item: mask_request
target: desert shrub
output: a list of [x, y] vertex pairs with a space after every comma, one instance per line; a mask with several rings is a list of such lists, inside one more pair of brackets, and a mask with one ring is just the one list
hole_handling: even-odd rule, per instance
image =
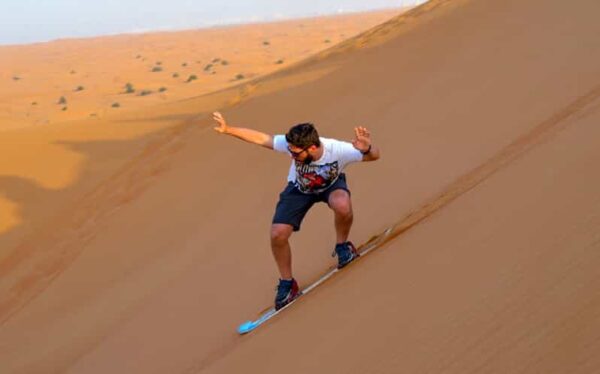
[[162, 62], [160, 61], [158, 61], [154, 64], [158, 65], [162, 65]]
[[269, 41], [263, 41], [263, 45], [267, 46], [271, 44], [270, 43]]
[[165, 87], [160, 87], [159, 90], [159, 92], [164, 92], [168, 89]]
[[332, 42], [328, 39], [324, 40], [324, 43], [328, 43]]
[[134, 93], [135, 91], [135, 90], [132, 84], [130, 83], [126, 83], [125, 88], [125, 93]]
[[230, 63], [226, 60], [222, 60], [221, 63], [223, 65], [227, 65]]
[[59, 105], [63, 105], [67, 103], [67, 101], [65, 97], [63, 96], [61, 96], [58, 101], [58, 102]]
[[151, 71], [154, 72], [161, 72], [163, 70], [162, 67], [158, 66], [154, 66], [156, 67], [153, 67]]
[[115, 102], [110, 106], [114, 108], [118, 108], [120, 107], [120, 103], [116, 102]]
[[83, 86], [79, 86], [74, 90], [77, 91], [83, 91], [84, 89], [84, 87]]
[[36, 103], [35, 101], [30, 104], [34, 106], [37, 105], [37, 101]]
[[208, 64], [204, 67], [204, 71], [206, 71], [210, 70], [213, 66], [213, 65], [214, 64], [210, 63]]
[[197, 76], [192, 74], [192, 75], [189, 76], [186, 82], [190, 82], [194, 80], [197, 80]]
[[146, 96], [152, 94], [152, 91], [150, 90], [142, 90], [139, 94], [139, 96]]
[[212, 61], [212, 63], [217, 63], [222, 60], [219, 58], [214, 58]]
[[284, 60], [283, 59], [279, 59], [275, 64], [283, 64], [284, 62]]
[[13, 76], [13, 78], [12, 79], [16, 81], [20, 80], [21, 78], [18, 76]]
[[67, 109], [66, 105], [65, 107], [62, 108], [62, 111], [66, 111]]
[[177, 73], [173, 73], [172, 77], [174, 78], [178, 78], [179, 76], [179, 74]]
[[181, 66], [183, 67], [185, 67], [189, 64], [185, 63], [182, 63]]
[[240, 80], [245, 78], [243, 74], [237, 74], [235, 78], [236, 80]]

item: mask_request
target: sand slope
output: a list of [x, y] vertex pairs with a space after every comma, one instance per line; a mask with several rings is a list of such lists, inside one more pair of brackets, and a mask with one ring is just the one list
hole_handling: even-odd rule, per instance
[[[575, 7], [560, 1], [435, 0], [335, 49], [266, 79], [145, 113], [143, 118], [180, 118], [180, 124], [161, 134], [133, 160], [30, 237], [19, 253], [0, 264], [11, 296], [3, 299], [0, 358], [2, 372], [143, 373], [321, 372], [366, 373], [592, 373], [600, 370], [599, 350], [600, 322], [600, 203], [599, 186], [600, 55], [597, 1], [583, 0]], [[277, 275], [268, 248], [268, 227], [278, 192], [282, 189], [289, 159], [212, 132], [209, 118], [198, 114], [212, 104], [222, 108], [229, 121], [277, 134], [299, 121], [314, 120], [323, 135], [350, 139], [353, 125], [368, 125], [383, 153], [380, 162], [352, 166], [348, 171], [356, 218], [352, 238], [359, 244], [391, 227], [394, 233], [386, 245], [325, 285], [264, 328], [240, 339], [235, 333], [236, 325], [271, 303]], [[331, 213], [322, 205], [310, 212], [301, 233], [293, 237], [295, 276], [305, 285], [334, 263], [329, 256], [334, 238]]]
[[[0, 160], [0, 259], [27, 236], [43, 227], [59, 208], [70, 204], [118, 171], [120, 167], [136, 156], [165, 129], [178, 125], [185, 119], [237, 101], [248, 95], [250, 89], [240, 93], [237, 89], [191, 106], [185, 100], [236, 86], [292, 65], [304, 58], [400, 13], [403, 9], [390, 9], [380, 11], [209, 29], [135, 35], [122, 35], [84, 39], [70, 39], [29, 45], [0, 47], [0, 108], [0, 147], [3, 156]], [[125, 82], [131, 82], [133, 92], [125, 93]], [[58, 105], [58, 99], [65, 96], [66, 104]], [[198, 79], [187, 83], [190, 75], [196, 75]], [[244, 79], [236, 79], [237, 73], [243, 73]], [[153, 67], [161, 67], [162, 71], [152, 72]], [[158, 93], [160, 86], [168, 89]], [[147, 95], [140, 95], [145, 91], [152, 91]]]

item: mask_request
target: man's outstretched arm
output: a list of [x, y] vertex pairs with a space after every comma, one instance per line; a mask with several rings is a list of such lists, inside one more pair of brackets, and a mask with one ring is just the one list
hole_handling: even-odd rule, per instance
[[233, 136], [243, 140], [247, 142], [259, 145], [269, 149], [273, 149], [273, 136], [262, 132], [246, 128], [228, 126], [222, 115], [218, 112], [213, 112], [213, 118], [218, 125], [213, 129], [221, 134], [225, 134]]

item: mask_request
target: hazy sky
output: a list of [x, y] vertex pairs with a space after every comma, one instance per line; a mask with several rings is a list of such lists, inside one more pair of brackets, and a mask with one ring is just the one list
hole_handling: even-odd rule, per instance
[[235, 23], [251, 22], [327, 14], [413, 5], [424, 2], [423, 0], [300, 0], [293, 1], [275, 0], [85, 0], [1, 0], [0, 25], [0, 44], [17, 44], [44, 41], [68, 37], [81, 37], [119, 33], [194, 28]]

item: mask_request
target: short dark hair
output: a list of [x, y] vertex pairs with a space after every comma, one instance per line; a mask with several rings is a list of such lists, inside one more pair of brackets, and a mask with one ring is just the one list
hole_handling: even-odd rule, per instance
[[290, 144], [297, 147], [302, 148], [307, 148], [313, 145], [320, 147], [320, 142], [318, 132], [312, 123], [303, 123], [292, 126], [286, 135], [286, 141]]

